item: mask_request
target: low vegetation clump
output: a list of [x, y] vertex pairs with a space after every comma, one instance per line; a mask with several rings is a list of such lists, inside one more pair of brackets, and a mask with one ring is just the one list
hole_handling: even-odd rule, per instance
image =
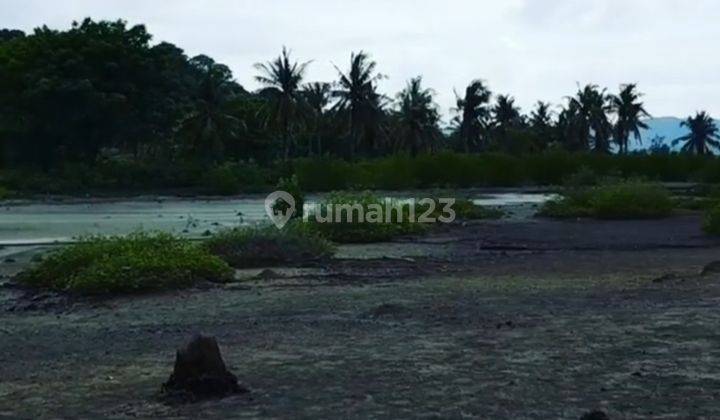
[[703, 222], [703, 230], [707, 233], [713, 235], [720, 235], [720, 204], [716, 204], [716, 205], [706, 210]]
[[11, 195], [10, 194], [9, 190], [2, 186], [0, 186], [0, 200], [2, 200], [7, 198]]
[[79, 243], [64, 248], [48, 256], [35, 266], [19, 275], [18, 280], [22, 283], [34, 287], [89, 295], [131, 293], [189, 287], [201, 281], [225, 282], [232, 279], [233, 271], [224, 261], [189, 241], [164, 233], [135, 233], [128, 236], [98, 237], [89, 237], [81, 239]]
[[[304, 192], [301, 190], [297, 176], [294, 175], [289, 178], [281, 178], [276, 187], [276, 191], [288, 192], [294, 201], [294, 205], [295, 209], [293, 215], [292, 213], [291, 218], [300, 218], [304, 215], [305, 196]], [[273, 205], [272, 209], [274, 212], [283, 214], [290, 208], [290, 204], [283, 200], [277, 200]]]
[[234, 195], [242, 192], [248, 193], [262, 192], [270, 188], [268, 171], [251, 162], [246, 163], [240, 162], [226, 162], [207, 171], [201, 178], [201, 189], [205, 194], [222, 195]]
[[[331, 194], [315, 209], [315, 213], [308, 215], [308, 227], [329, 240], [339, 243], [367, 243], [387, 241], [400, 236], [422, 233], [427, 227], [423, 224], [410, 221], [408, 205], [396, 200], [384, 200], [368, 192], [362, 193], [353, 193], [337, 192]], [[363, 214], [363, 221], [358, 215]]]
[[659, 185], [637, 180], [627, 180], [622, 182], [607, 183], [589, 187], [578, 187], [568, 188], [561, 197], [550, 201], [542, 208], [540, 215], [559, 218], [580, 217], [594, 217], [604, 219], [636, 219], [665, 217], [671, 214], [674, 209], [674, 202], [668, 190]]
[[466, 199], [457, 199], [453, 207], [454, 210], [458, 219], [465, 220], [496, 219], [498, 219], [502, 217], [504, 213], [498, 209], [485, 207], [475, 204], [472, 200]]
[[334, 245], [330, 242], [304, 225], [299, 223], [292, 223], [281, 230], [273, 226], [245, 227], [223, 231], [219, 232], [205, 242], [204, 246], [210, 253], [219, 257], [232, 266], [238, 268], [258, 267], [282, 264], [291, 264], [325, 259], [331, 257], [335, 251]]
[[713, 207], [718, 204], [718, 200], [706, 197], [684, 196], [678, 196], [673, 198], [673, 202], [675, 207], [679, 209], [695, 211], [703, 210], [707, 210]]
[[[481, 206], [476, 204], [470, 199], [459, 198], [455, 200], [451, 207], [455, 214], [457, 220], [467, 220], [498, 219], [502, 217], [504, 213], [498, 209]], [[432, 198], [434, 204], [430, 204], [421, 200], [417, 200], [416, 214], [420, 216], [424, 215], [435, 220], [440, 220], [441, 217], [447, 217], [448, 214], [445, 208], [445, 204], [438, 198]]]

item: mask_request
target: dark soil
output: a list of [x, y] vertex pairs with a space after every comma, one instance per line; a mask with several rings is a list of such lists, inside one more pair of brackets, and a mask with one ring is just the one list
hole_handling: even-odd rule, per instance
[[[704, 266], [720, 258], [720, 241], [701, 234], [699, 216], [690, 215], [654, 221], [611, 222], [534, 220], [518, 222], [486, 222], [444, 227], [429, 236], [380, 245], [344, 247], [338, 260], [301, 269], [273, 269], [272, 274], [231, 285], [101, 301], [66, 301], [33, 308], [17, 308], [30, 298], [0, 278], [0, 361], [0, 417], [17, 418], [499, 418], [576, 419], [597, 409], [612, 418], [720, 418], [720, 276], [713, 269], [700, 276]], [[228, 369], [253, 392], [195, 404], [165, 404], [158, 390], [172, 372], [175, 351], [198, 332], [218, 337]], [[5, 275], [21, 268], [31, 256], [16, 256], [17, 263], [3, 265]]]

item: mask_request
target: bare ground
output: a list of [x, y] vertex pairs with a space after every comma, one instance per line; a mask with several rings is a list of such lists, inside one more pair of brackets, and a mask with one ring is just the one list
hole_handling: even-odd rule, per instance
[[[720, 418], [720, 275], [697, 275], [704, 265], [720, 258], [720, 241], [701, 234], [699, 216], [689, 215], [655, 221], [601, 222], [588, 220], [565, 222], [543, 220], [481, 223], [445, 227], [428, 236], [389, 244], [343, 248], [337, 261], [303, 268], [243, 272], [238, 283], [156, 295], [99, 301], [77, 301], [50, 296], [32, 297], [6, 283], [0, 294], [0, 417], [15, 418], [339, 418], [576, 418], [593, 408], [603, 409], [613, 418]], [[171, 372], [174, 353], [196, 331], [217, 336], [228, 365], [253, 392], [247, 396], [192, 405], [167, 406], [158, 399], [159, 386]], [[29, 253], [1, 266], [6, 276], [26, 265]]]

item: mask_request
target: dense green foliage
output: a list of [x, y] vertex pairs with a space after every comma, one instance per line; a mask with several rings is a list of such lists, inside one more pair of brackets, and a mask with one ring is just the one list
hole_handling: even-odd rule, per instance
[[[321, 190], [441, 185], [460, 186], [556, 183], [579, 168], [575, 160], [602, 174], [609, 168], [662, 180], [699, 176], [720, 178], [720, 166], [712, 160], [694, 161], [675, 156], [642, 156], [617, 162], [605, 157], [575, 156], [555, 151], [608, 153], [612, 149], [627, 154], [630, 140], [639, 140], [646, 113], [635, 85], [622, 85], [617, 96], [595, 85], [580, 87], [555, 116], [549, 104], [541, 102], [525, 116], [509, 95], [493, 95], [485, 81], [472, 81], [458, 98], [450, 127], [442, 127], [434, 92], [422, 84], [422, 77], [413, 78], [397, 96], [379, 93], [377, 83], [385, 77], [367, 52], [352, 53], [347, 69], [338, 68], [335, 83], [305, 81], [309, 62], [297, 62], [286, 48], [276, 59], [255, 66], [261, 89], [251, 93], [235, 82], [230, 69], [206, 56], [187, 57], [180, 48], [166, 42], [154, 44], [144, 26], [87, 19], [64, 31], [40, 27], [29, 35], [9, 30], [0, 40], [0, 166], [7, 187], [18, 191], [73, 192], [90, 189], [145, 189], [190, 188], [215, 195], [268, 189], [280, 179], [292, 176], [294, 166], [304, 188]], [[707, 155], [717, 144], [717, 129], [707, 114], [701, 113], [685, 122], [690, 133], [678, 140], [687, 152]]]
[[[334, 242], [341, 243], [366, 243], [387, 241], [400, 236], [422, 233], [426, 227], [419, 223], [411, 222], [409, 216], [409, 207], [394, 200], [384, 200], [368, 192], [360, 193], [336, 192], [330, 194], [307, 218], [307, 227]], [[359, 213], [364, 215], [365, 220], [360, 220]]]
[[546, 216], [562, 218], [575, 217], [595, 217], [603, 219], [635, 219], [664, 217], [671, 214], [675, 205], [669, 191], [659, 185], [636, 180], [628, 180], [619, 182], [605, 183], [596, 186], [567, 188], [562, 196], [545, 204], [540, 214]]
[[19, 279], [22, 283], [35, 287], [92, 295], [119, 293], [130, 293], [188, 287], [200, 281], [229, 281], [232, 277], [232, 269], [220, 259], [207, 253], [204, 249], [183, 239], [161, 233], [155, 234], [137, 233], [124, 237], [91, 237], [82, 239], [79, 243], [65, 247], [50, 255], [35, 266], [19, 275]]
[[291, 264], [320, 260], [328, 258], [334, 254], [334, 246], [328, 241], [312, 231], [304, 224], [299, 222], [286, 226], [282, 231], [273, 226], [257, 227], [245, 227], [219, 232], [209, 239], [204, 245], [209, 252], [218, 256], [231, 265], [238, 268], [261, 267], [270, 265]]
[[633, 154], [617, 156], [582, 153], [571, 153], [559, 151], [517, 156], [496, 153], [466, 154], [443, 152], [432, 155], [406, 156], [392, 156], [353, 163], [334, 158], [300, 159], [292, 164], [303, 190], [318, 191], [379, 189], [394, 190], [439, 187], [461, 188], [466, 187], [537, 185], [563, 185], [569, 177], [584, 169], [598, 177], [614, 176], [630, 178], [641, 177], [660, 182], [683, 181], [720, 182], [720, 159], [690, 155], [647, 155]]
[[[293, 175], [290, 179], [282, 178], [275, 187], [276, 191], [282, 191], [290, 194], [294, 201], [294, 206], [295, 208], [293, 214], [289, 217], [294, 218], [299, 218], [304, 215], [305, 196], [300, 187], [297, 176]], [[272, 209], [274, 212], [284, 214], [290, 207], [290, 203], [288, 203], [283, 200], [277, 200], [273, 205]]]

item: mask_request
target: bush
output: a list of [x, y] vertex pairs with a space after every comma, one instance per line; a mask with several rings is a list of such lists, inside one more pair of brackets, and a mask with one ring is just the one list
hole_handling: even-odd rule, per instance
[[233, 271], [225, 262], [186, 240], [164, 233], [151, 234], [145, 233], [136, 233], [125, 237], [89, 237], [81, 239], [79, 243], [64, 248], [50, 255], [37, 265], [19, 275], [18, 280], [29, 286], [90, 295], [118, 293], [131, 293], [189, 287], [199, 281], [227, 281], [232, 279]]
[[251, 162], [249, 163], [226, 163], [211, 169], [202, 177], [202, 185], [203, 191], [209, 194], [224, 195], [234, 195], [243, 192], [259, 192], [267, 190], [269, 187], [266, 171], [255, 164]]
[[702, 227], [705, 232], [712, 235], [720, 235], [720, 205], [716, 205], [706, 210], [705, 214]]
[[596, 187], [590, 202], [590, 206], [595, 217], [607, 219], [630, 218], [655, 218], [668, 216], [672, 213], [674, 206], [670, 193], [664, 188], [659, 185], [633, 181], [629, 181], [611, 185]]
[[[456, 199], [452, 207], [456, 215], [456, 219], [467, 220], [494, 219], [498, 219], [502, 217], [504, 213], [498, 209], [484, 207], [476, 204], [471, 200], [467, 199]], [[444, 215], [444, 204], [440, 203], [438, 198], [432, 199], [435, 203], [432, 211], [429, 216], [436, 219]], [[418, 204], [415, 212], [418, 217], [424, 214], [430, 209], [429, 205]]]
[[540, 213], [541, 215], [553, 217], [595, 217], [603, 219], [635, 219], [664, 217], [670, 215], [674, 208], [674, 203], [669, 192], [664, 188], [658, 185], [636, 180], [630, 180], [617, 183], [607, 184], [591, 187], [570, 188], [565, 191], [563, 197], [550, 201], [544, 205]]
[[0, 200], [2, 200], [7, 199], [10, 195], [10, 191], [4, 187], [2, 186], [0, 186]]
[[221, 258], [233, 267], [240, 268], [260, 267], [273, 265], [298, 263], [315, 260], [321, 260], [331, 257], [335, 251], [334, 245], [298, 222], [289, 224], [282, 230], [277, 229], [273, 226], [240, 228], [219, 232], [209, 239], [204, 245], [209, 252]]
[[[307, 223], [309, 228], [332, 241], [340, 243], [366, 243], [387, 241], [399, 236], [419, 233], [425, 231], [425, 225], [409, 222], [408, 205], [400, 206], [400, 202], [390, 201], [389, 203], [368, 192], [362, 193], [331, 193], [324, 202], [320, 204], [316, 210], [320, 214], [309, 214]], [[359, 210], [365, 215], [372, 214], [376, 220], [372, 223], [360, 223], [358, 215]], [[341, 220], [336, 220], [330, 216], [337, 216], [342, 208], [349, 210], [353, 217], [347, 217], [348, 211], [342, 211]], [[401, 207], [402, 211], [391, 210], [389, 216], [386, 211], [388, 207], [393, 208]], [[319, 217], [323, 222], [318, 221]], [[325, 220], [329, 218], [334, 220]]]
[[[283, 191], [289, 193], [292, 197], [295, 203], [295, 210], [291, 217], [292, 218], [301, 218], [304, 213], [305, 198], [303, 192], [301, 191], [297, 176], [293, 175], [290, 179], [282, 178], [278, 183], [276, 187], [276, 191]], [[285, 213], [290, 208], [290, 204], [282, 200], [278, 200], [273, 205], [272, 210], [276, 213]]]

